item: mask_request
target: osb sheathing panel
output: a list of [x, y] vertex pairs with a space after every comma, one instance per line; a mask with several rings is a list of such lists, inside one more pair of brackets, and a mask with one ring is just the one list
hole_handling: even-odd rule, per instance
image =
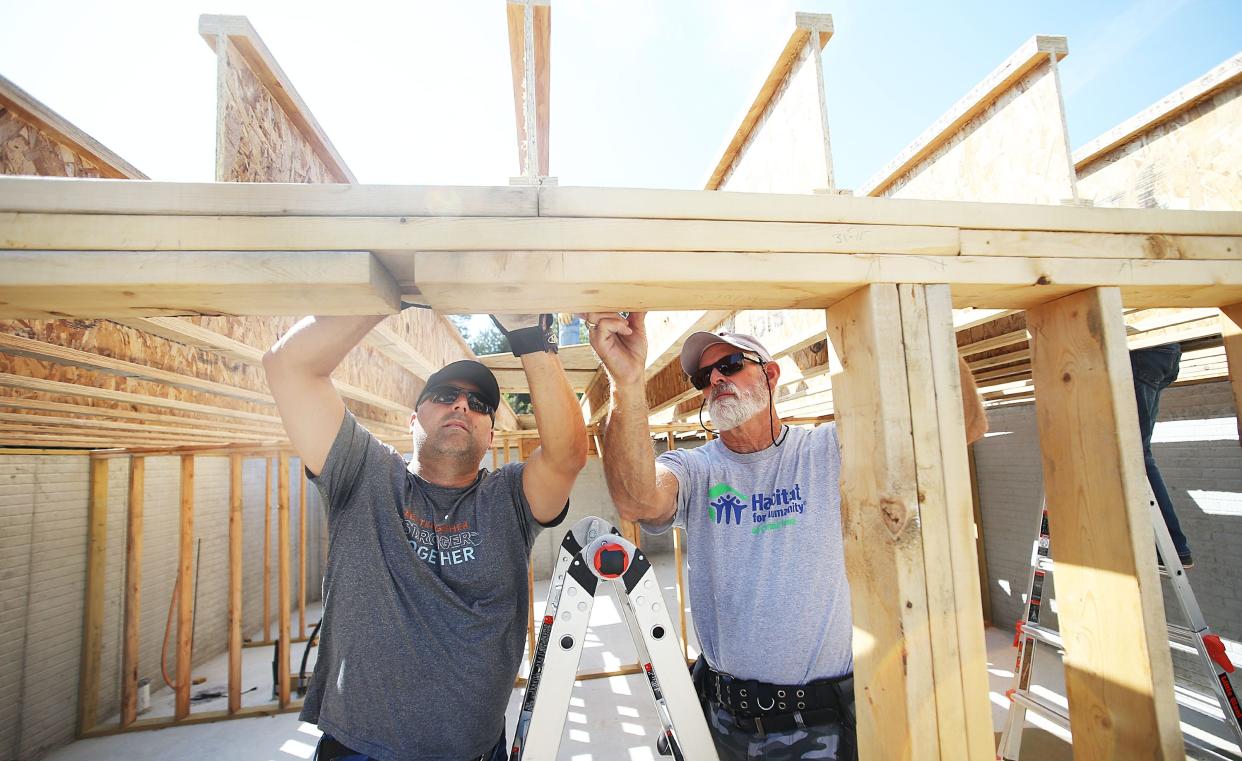
[[1073, 197], [1070, 154], [1065, 135], [1055, 73], [1049, 63], [1043, 63], [1022, 78], [923, 160], [894, 180], [884, 192], [884, 196], [917, 199], [1056, 204]]
[[[365, 343], [353, 348], [332, 375], [339, 381], [365, 389], [397, 403], [412, 406], [423, 385], [417, 378]], [[219, 316], [201, 316], [183, 318], [200, 326], [259, 349], [265, 349], [271, 346], [298, 321], [299, 317], [243, 318]], [[402, 427], [408, 424], [408, 417], [351, 400], [346, 400], [347, 407], [357, 415], [393, 424]]]
[[91, 161], [59, 143], [37, 127], [0, 105], [0, 174], [99, 178], [101, 174], [97, 166]]
[[1098, 158], [1079, 172], [1078, 184], [1080, 196], [1093, 201], [1096, 206], [1206, 210], [1242, 210], [1242, 81], [1215, 94]]
[[298, 132], [296, 128], [249, 67], [234, 44], [225, 42], [227, 66], [220, 67], [218, 84], [220, 116], [216, 178], [229, 181], [256, 182], [335, 183], [331, 173]]
[[819, 59], [812, 49], [816, 35], [812, 34], [789, 73], [758, 120], [721, 183], [719, 189], [743, 192], [808, 193], [831, 185], [826, 127], [823, 116], [822, 90], [815, 64]]

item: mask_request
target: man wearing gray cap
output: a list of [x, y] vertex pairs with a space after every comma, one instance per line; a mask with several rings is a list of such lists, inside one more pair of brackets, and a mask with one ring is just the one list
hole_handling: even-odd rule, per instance
[[527, 557], [538, 531], [563, 521], [574, 480], [586, 461], [585, 427], [574, 395], [558, 357], [552, 315], [509, 315], [497, 319], [528, 379], [541, 445], [522, 463], [508, 464], [489, 473], [479, 467], [492, 442], [495, 412], [501, 401], [497, 380], [486, 366], [474, 360], [455, 361], [429, 376], [410, 417], [413, 457], [410, 463], [359, 425], [334, 388], [329, 374], [383, 316], [305, 318], [263, 356], [267, 378], [290, 440], [325, 502], [330, 540], [323, 584], [324, 605], [319, 653], [301, 717], [324, 730], [316, 755], [321, 760], [475, 759], [497, 761], [507, 758], [504, 714], [520, 664], [526, 631]]
[[[697, 448], [668, 451], [653, 459], [644, 377], [647, 346], [643, 314], [592, 313], [586, 316], [593, 345], [612, 381], [612, 403], [605, 433], [604, 464], [609, 491], [621, 516], [657, 534], [677, 525], [687, 532], [691, 612], [702, 651], [693, 676], [721, 759], [856, 759], [852, 667], [850, 590], [845, 573], [840, 508], [840, 459], [834, 423], [810, 429], [783, 425], [772, 402], [781, 371], [765, 347], [752, 336], [728, 332], [692, 334], [684, 344], [679, 361], [695, 388], [700, 389], [719, 438]], [[976, 440], [987, 430], [981, 402], [964, 362], [961, 366], [968, 441]]]

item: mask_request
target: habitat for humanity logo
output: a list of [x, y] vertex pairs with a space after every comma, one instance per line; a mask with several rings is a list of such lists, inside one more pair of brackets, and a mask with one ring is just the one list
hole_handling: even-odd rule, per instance
[[743, 510], [750, 507], [747, 523], [752, 525], [752, 534], [756, 535], [794, 525], [796, 521], [796, 515], [802, 514], [806, 507], [801, 492], [800, 484], [795, 484], [790, 488], [778, 488], [769, 494], [748, 495], [725, 483], [718, 483], [709, 490], [708, 515], [718, 525], [743, 525]]
[[743, 509], [749, 500], [749, 496], [724, 483], [718, 483], [709, 490], [709, 517], [718, 524], [740, 524]]

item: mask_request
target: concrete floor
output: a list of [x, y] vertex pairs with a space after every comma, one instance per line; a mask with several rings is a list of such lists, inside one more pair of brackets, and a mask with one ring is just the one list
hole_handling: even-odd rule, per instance
[[[48, 761], [130, 761], [134, 759], [204, 761], [227, 758], [239, 761], [291, 761], [311, 758], [320, 732], [291, 714], [139, 732], [79, 741], [49, 754]], [[570, 761], [612, 760], [653, 761], [658, 758], [654, 746], [659, 730], [645, 677], [639, 674], [576, 682], [558, 758]], [[634, 662], [634, 651], [617, 604], [610, 595], [597, 598], [582, 655], [579, 673], [613, 669]], [[1010, 632], [994, 628], [987, 631], [989, 685], [994, 729], [999, 733], [1010, 705], [1003, 693], [1012, 686], [1014, 658]], [[1072, 755], [1066, 731], [1045, 719], [1029, 712], [1023, 739], [1022, 761], [1070, 761]], [[271, 693], [271, 647], [246, 649], [243, 662], [243, 689], [257, 688], [243, 696], [244, 706], [269, 702]], [[1183, 731], [1217, 743], [1224, 751], [1242, 759], [1238, 746], [1220, 741], [1210, 734], [1220, 728], [1184, 707], [1196, 703], [1195, 695], [1179, 690], [1178, 700], [1183, 704]], [[1037, 692], [1051, 701], [1065, 705], [1062, 671], [1051, 653], [1036, 662]], [[193, 670], [208, 679], [191, 693], [222, 689], [226, 682], [227, 655]], [[653, 557], [666, 600], [676, 607], [672, 555]], [[152, 694], [152, 710], [143, 717], [172, 714], [173, 692], [165, 689]], [[510, 739], [523, 693], [515, 689], [506, 715]], [[225, 709], [224, 698], [193, 703], [192, 712]], [[547, 579], [536, 582], [536, 610], [541, 611], [546, 599]], [[290, 665], [296, 674], [303, 647], [294, 645]], [[692, 624], [690, 628], [691, 658], [698, 654]], [[318, 621], [318, 608], [308, 608], [308, 622]], [[307, 669], [313, 668], [315, 652], [312, 648]], [[528, 673], [528, 663], [523, 662], [521, 674]]]

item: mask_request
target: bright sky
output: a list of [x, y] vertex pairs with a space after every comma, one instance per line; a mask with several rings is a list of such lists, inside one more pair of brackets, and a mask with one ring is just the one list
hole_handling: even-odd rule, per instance
[[[839, 187], [856, 188], [1034, 33], [1067, 35], [1070, 52], [1061, 69], [1072, 146], [1076, 148], [1236, 53], [1242, 45], [1242, 2], [1235, 0], [1049, 0], [1037, 3], [996, 0], [799, 0], [553, 0], [551, 173], [564, 185], [699, 188], [791, 31], [794, 11], [833, 13], [836, 33], [823, 52], [830, 129]], [[199, 12], [247, 15], [361, 182], [503, 184], [518, 172], [503, 0], [298, 2], [181, 0], [99, 2], [0, 0], [0, 72], [156, 179], [211, 181], [214, 162], [215, 67], [213, 54], [196, 33]]]

